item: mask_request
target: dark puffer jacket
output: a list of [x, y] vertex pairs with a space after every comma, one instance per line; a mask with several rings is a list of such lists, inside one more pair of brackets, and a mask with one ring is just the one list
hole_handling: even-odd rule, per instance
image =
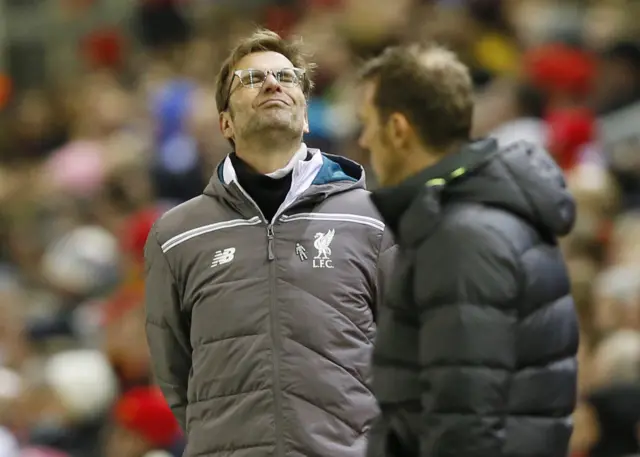
[[564, 187], [563, 175], [545, 152], [522, 142], [500, 152], [492, 139], [474, 143], [396, 187], [375, 192], [372, 198], [400, 246], [399, 261], [380, 315], [373, 366], [374, 390], [383, 412], [369, 440], [369, 456], [476, 457], [565, 457], [572, 429], [571, 417], [576, 399], [578, 328], [567, 272], [555, 237], [569, 233], [575, 218], [574, 201]]

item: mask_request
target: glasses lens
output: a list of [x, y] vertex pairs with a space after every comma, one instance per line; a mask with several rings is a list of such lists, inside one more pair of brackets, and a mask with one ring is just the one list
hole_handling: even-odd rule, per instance
[[265, 74], [262, 70], [252, 69], [249, 69], [240, 71], [239, 79], [242, 85], [246, 87], [254, 87], [261, 86], [266, 78]]
[[291, 69], [283, 69], [276, 73], [278, 81], [283, 85], [288, 86], [294, 86], [299, 83], [299, 78], [298, 74], [295, 69], [289, 68]]
[[[282, 85], [288, 87], [293, 87], [301, 83], [305, 71], [295, 68], [284, 68], [273, 73], [277, 81]], [[240, 71], [238, 75], [241, 84], [246, 87], [252, 88], [257, 87], [261, 87], [267, 77], [267, 73], [262, 70], [254, 69], [246, 69]]]

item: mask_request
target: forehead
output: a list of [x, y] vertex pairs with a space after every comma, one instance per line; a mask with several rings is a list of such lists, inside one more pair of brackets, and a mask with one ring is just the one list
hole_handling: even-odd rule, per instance
[[235, 66], [235, 69], [245, 69], [252, 68], [264, 70], [287, 68], [293, 67], [292, 62], [283, 55], [279, 53], [271, 51], [265, 51], [263, 52], [257, 52], [249, 54], [240, 59]]

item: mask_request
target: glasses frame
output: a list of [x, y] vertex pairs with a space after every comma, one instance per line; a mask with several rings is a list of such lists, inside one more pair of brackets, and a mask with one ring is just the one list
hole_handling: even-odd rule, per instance
[[233, 87], [233, 80], [237, 77], [242, 87], [262, 87], [263, 82], [259, 84], [249, 85], [243, 83], [241, 77], [244, 71], [262, 71], [265, 75], [265, 80], [271, 74], [278, 83], [282, 85], [279, 79], [278, 73], [280, 73], [286, 70], [293, 70], [300, 73], [300, 75], [294, 85], [284, 87], [291, 87], [300, 86], [306, 76], [306, 71], [307, 70], [295, 67], [287, 67], [277, 70], [265, 70], [252, 68], [244, 69], [240, 69], [233, 71], [226, 98], [225, 99], [224, 108], [220, 111], [226, 111], [228, 108]]

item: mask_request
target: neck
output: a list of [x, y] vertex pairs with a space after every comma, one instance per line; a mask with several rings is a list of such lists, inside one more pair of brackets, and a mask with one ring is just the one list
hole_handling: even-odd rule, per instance
[[414, 148], [407, 154], [402, 167], [395, 175], [391, 185], [397, 185], [409, 178], [434, 165], [447, 156], [459, 150], [465, 144], [462, 142], [456, 142], [449, 147], [443, 150], [434, 150], [430, 148], [426, 148], [421, 146]]
[[408, 160], [402, 170], [399, 170], [398, 174], [395, 180], [395, 184], [399, 184], [409, 178], [419, 173], [426, 168], [436, 164], [438, 162], [438, 158], [424, 154], [419, 154], [410, 160]]
[[414, 150], [403, 162], [401, 168], [397, 170], [392, 179], [390, 180], [389, 185], [394, 186], [399, 184], [438, 162], [442, 157], [428, 151], [418, 150]]
[[264, 142], [255, 144], [247, 142], [236, 141], [236, 147], [235, 151], [236, 155], [258, 172], [262, 174], [272, 173], [286, 166], [301, 146], [299, 139], [295, 142], [290, 142], [271, 145], [265, 145]]

